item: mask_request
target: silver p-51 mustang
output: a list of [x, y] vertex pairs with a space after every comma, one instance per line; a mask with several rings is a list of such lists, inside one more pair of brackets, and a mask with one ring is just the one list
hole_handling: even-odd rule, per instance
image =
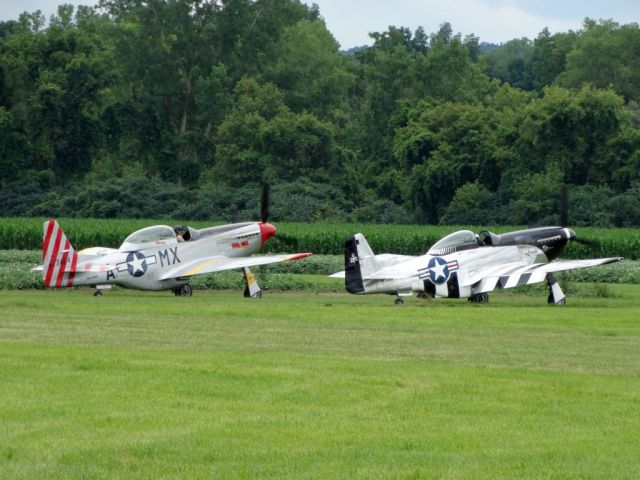
[[43, 264], [34, 270], [42, 270], [44, 283], [49, 287], [66, 288], [77, 286], [95, 286], [97, 295], [101, 294], [101, 290], [115, 284], [123, 287], [144, 290], [172, 290], [176, 295], [191, 296], [192, 290], [190, 283], [191, 276], [241, 268], [244, 273], [246, 283], [245, 296], [261, 296], [261, 291], [249, 267], [303, 258], [312, 254], [304, 253], [276, 255], [250, 256], [260, 250], [266, 241], [276, 235], [276, 228], [266, 221], [238, 223], [199, 229], [158, 225], [138, 230], [127, 237], [119, 248], [94, 247], [75, 251], [57, 221], [52, 219], [44, 222], [43, 253]]
[[466, 229], [446, 236], [432, 246], [426, 254], [421, 256], [410, 256], [387, 254], [375, 255], [362, 234], [358, 233], [345, 241], [345, 270], [331, 276], [345, 279], [346, 290], [353, 294], [385, 293], [397, 295], [396, 303], [403, 303], [402, 297], [416, 293], [433, 297], [467, 298], [471, 301], [482, 303], [488, 302], [488, 291], [547, 281], [549, 288], [548, 303], [564, 304], [566, 297], [553, 275], [554, 272], [590, 267], [620, 261], [621, 257], [564, 261], [554, 261], [571, 241], [576, 240], [575, 232], [565, 227], [544, 227], [505, 233], [499, 235], [485, 231], [477, 235]]

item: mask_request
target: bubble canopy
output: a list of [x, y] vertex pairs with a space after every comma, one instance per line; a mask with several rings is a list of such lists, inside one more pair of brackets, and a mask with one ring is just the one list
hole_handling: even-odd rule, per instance
[[174, 231], [170, 226], [164, 225], [157, 225], [138, 230], [127, 237], [119, 248], [120, 251], [126, 251], [137, 248], [153, 245], [161, 245], [177, 243], [176, 235]]
[[443, 254], [443, 252], [452, 252], [458, 250], [458, 247], [466, 246], [470, 245], [477, 246], [476, 237], [473, 231], [467, 230], [462, 230], [449, 234], [437, 242], [430, 248], [428, 253]]

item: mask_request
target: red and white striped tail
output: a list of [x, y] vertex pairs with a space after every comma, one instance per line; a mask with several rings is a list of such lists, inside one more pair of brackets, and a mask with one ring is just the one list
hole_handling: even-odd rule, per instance
[[78, 257], [66, 236], [56, 220], [51, 219], [44, 223], [43, 251], [43, 279], [46, 286], [58, 288], [68, 288], [73, 286]]

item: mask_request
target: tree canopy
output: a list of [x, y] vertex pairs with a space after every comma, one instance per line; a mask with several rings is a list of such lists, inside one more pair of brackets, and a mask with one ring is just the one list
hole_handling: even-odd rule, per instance
[[317, 218], [381, 222], [476, 223], [556, 223], [560, 185], [568, 183], [574, 223], [637, 226], [640, 222], [640, 34], [638, 25], [586, 19], [581, 30], [551, 34], [546, 28], [534, 39], [518, 38], [497, 46], [484, 45], [477, 36], [458, 34], [448, 22], [433, 33], [396, 26], [371, 34], [372, 45], [344, 53], [325, 24], [318, 7], [291, 0], [100, 0], [95, 7], [63, 5], [47, 20], [39, 11], [23, 13], [18, 19], [0, 23], [0, 167], [2, 171], [0, 201], [5, 215], [138, 216], [168, 215], [231, 220], [257, 211], [259, 184], [266, 181], [273, 185], [276, 219], [313, 220]]

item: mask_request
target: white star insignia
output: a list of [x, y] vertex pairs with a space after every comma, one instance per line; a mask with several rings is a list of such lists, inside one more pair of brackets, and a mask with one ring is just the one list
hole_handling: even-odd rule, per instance
[[432, 270], [434, 273], [436, 280], [440, 278], [441, 277], [445, 278], [445, 274], [444, 272], [446, 267], [446, 263], [440, 263], [436, 261], [434, 267], [433, 265]]
[[140, 271], [144, 272], [144, 267], [143, 269], [142, 265], [145, 259], [144, 257], [135, 257], [135, 259], [131, 260], [128, 265], [131, 265], [134, 274]]

